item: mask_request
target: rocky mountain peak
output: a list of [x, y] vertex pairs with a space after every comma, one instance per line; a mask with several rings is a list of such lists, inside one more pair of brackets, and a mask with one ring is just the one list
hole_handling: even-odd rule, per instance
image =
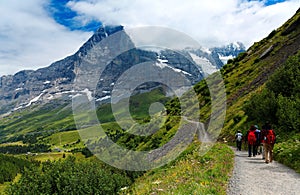
[[115, 33], [123, 30], [124, 28], [124, 27], [119, 25], [117, 26], [109, 26], [101, 25], [97, 30], [86, 43], [84, 43], [82, 47], [80, 47], [79, 51], [76, 53], [82, 55], [86, 55], [91, 48], [102, 40], [106, 37], [111, 35]]

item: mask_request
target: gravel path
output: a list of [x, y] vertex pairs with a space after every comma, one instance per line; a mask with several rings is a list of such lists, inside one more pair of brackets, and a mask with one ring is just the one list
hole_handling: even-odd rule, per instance
[[261, 155], [254, 157], [248, 157], [247, 151], [235, 151], [235, 166], [233, 172], [232, 178], [230, 180], [227, 192], [228, 195], [300, 195], [300, 174], [298, 174], [293, 170], [273, 160], [273, 162], [268, 164], [265, 163]]

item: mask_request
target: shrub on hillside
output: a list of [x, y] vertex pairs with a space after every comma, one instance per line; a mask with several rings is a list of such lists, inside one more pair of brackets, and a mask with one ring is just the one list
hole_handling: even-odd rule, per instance
[[11, 182], [15, 178], [18, 173], [22, 173], [25, 167], [28, 167], [32, 164], [29, 161], [11, 156], [4, 155], [0, 154], [0, 184], [1, 184], [5, 182]]
[[128, 186], [131, 182], [129, 177], [123, 172], [107, 168], [103, 168], [98, 162], [81, 161], [77, 162], [74, 157], [70, 156], [65, 159], [53, 162], [48, 161], [43, 163], [41, 168], [37, 167], [32, 167], [26, 170], [18, 182], [11, 185], [7, 190], [7, 194], [26, 194], [29, 192], [32, 194], [115, 194], [121, 187]]
[[300, 134], [296, 135], [284, 142], [276, 144], [274, 148], [274, 156], [276, 159], [278, 161], [294, 169], [299, 173], [300, 173], [300, 155], [299, 157], [300, 149]]

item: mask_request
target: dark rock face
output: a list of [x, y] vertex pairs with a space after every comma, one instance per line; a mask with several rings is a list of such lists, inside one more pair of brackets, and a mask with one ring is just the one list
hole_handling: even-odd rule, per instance
[[[219, 54], [228, 55], [236, 55], [241, 51], [234, 47], [218, 48], [214, 48], [212, 52], [208, 53], [200, 49], [195, 50], [173, 51], [169, 50], [155, 51], [148, 51], [134, 48], [134, 43], [130, 39], [121, 26], [101, 26], [94, 34], [75, 54], [54, 63], [47, 67], [36, 70], [27, 70], [21, 71], [13, 75], [4, 76], [0, 77], [0, 114], [26, 107], [34, 103], [46, 103], [54, 99], [61, 98], [69, 99], [76, 94], [85, 93], [92, 90], [94, 97], [100, 101], [105, 97], [109, 98], [111, 94], [114, 84], [123, 73], [134, 65], [146, 62], [152, 62], [152, 66], [159, 66], [163, 65], [164, 68], [172, 69], [184, 72], [193, 85], [205, 77], [203, 67], [195, 62], [195, 56], [206, 60], [205, 63], [217, 69], [221, 68], [223, 64], [219, 58]], [[74, 82], [79, 74], [86, 74], [82, 79], [82, 83], [91, 79], [97, 83], [95, 92], [89, 87], [82, 85], [77, 81], [78, 86], [74, 87]], [[107, 43], [104, 47], [99, 45], [100, 41], [118, 32], [119, 32], [112, 45]], [[94, 66], [101, 66], [105, 67], [101, 75], [97, 78], [91, 78], [95, 77]], [[112, 59], [117, 53], [116, 52], [123, 47], [133, 48], [123, 53]], [[154, 87], [152, 83], [148, 85], [149, 90]], [[129, 78], [133, 80], [139, 78]]]

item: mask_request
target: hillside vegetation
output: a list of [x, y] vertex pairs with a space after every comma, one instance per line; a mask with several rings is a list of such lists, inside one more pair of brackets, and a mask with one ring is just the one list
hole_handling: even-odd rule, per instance
[[[247, 130], [252, 122], [261, 126], [265, 121], [271, 119], [264, 116], [260, 116], [256, 118], [249, 118], [250, 113], [245, 113], [246, 108], [245, 107], [252, 98], [258, 94], [261, 94], [266, 86], [266, 82], [270, 79], [276, 70], [281, 71], [288, 58], [297, 54], [300, 48], [300, 14], [299, 11], [281, 27], [271, 32], [268, 37], [250, 47], [245, 53], [241, 53], [238, 57], [228, 62], [221, 71], [224, 77], [226, 88], [228, 106], [227, 109], [227, 115], [222, 137], [230, 139], [238, 129]], [[262, 110], [263, 104], [258, 105]], [[275, 80], [272, 85], [277, 85]], [[270, 115], [274, 113], [268, 112], [267, 115]], [[277, 124], [272, 120], [273, 124]]]

